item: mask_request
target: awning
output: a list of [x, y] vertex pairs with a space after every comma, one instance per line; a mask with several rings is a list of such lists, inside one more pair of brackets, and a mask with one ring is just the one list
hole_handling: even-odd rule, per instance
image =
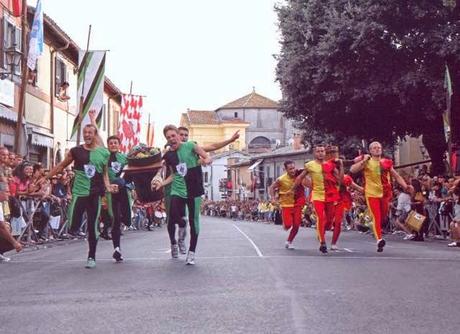
[[34, 130], [32, 130], [31, 139], [31, 144], [33, 145], [51, 148], [55, 147], [54, 146], [54, 138], [50, 135], [41, 133]]
[[7, 107], [1, 104], [0, 105], [0, 117], [13, 122], [17, 122], [18, 114], [14, 111]]
[[248, 168], [248, 170], [253, 171], [259, 164], [263, 162], [263, 159], [260, 159], [258, 160]]

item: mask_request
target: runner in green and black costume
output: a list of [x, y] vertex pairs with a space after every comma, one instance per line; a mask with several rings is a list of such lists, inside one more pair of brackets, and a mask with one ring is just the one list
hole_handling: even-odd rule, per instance
[[[212, 152], [220, 149], [236, 141], [239, 137], [239, 131], [236, 131], [230, 138], [221, 142], [210, 144], [202, 147], [205, 152]], [[185, 221], [182, 226], [179, 226], [178, 241], [179, 252], [182, 254], [186, 254], [185, 240], [186, 234], [186, 223], [188, 214], [186, 209], [183, 216]], [[169, 184], [164, 187], [165, 204], [165, 208], [167, 216], [166, 220], [168, 222], [170, 214], [169, 212], [171, 196], [171, 184]], [[182, 142], [188, 142], [189, 134], [188, 128], [184, 127], [178, 127], [179, 137]], [[203, 179], [202, 173], [202, 169], [199, 170], [201, 174], [198, 178]], [[166, 172], [166, 177], [168, 177], [170, 173], [169, 168]], [[196, 154], [197, 163], [199, 163], [199, 158]]]
[[46, 177], [49, 179], [74, 162], [75, 177], [72, 190], [72, 200], [69, 209], [69, 216], [70, 226], [69, 233], [76, 233], [80, 227], [83, 214], [86, 210], [87, 215], [88, 233], [88, 242], [89, 246], [88, 259], [86, 267], [91, 268], [95, 267], [96, 248], [99, 235], [98, 229], [98, 225], [101, 203], [101, 198], [106, 191], [111, 193], [116, 192], [116, 187], [110, 185], [107, 170], [107, 166], [109, 158], [109, 152], [106, 148], [98, 146], [96, 141], [97, 135], [97, 129], [94, 125], [88, 124], [83, 129], [84, 144], [71, 149], [63, 161], [50, 171]]
[[121, 222], [128, 226], [130, 225], [131, 213], [131, 199], [130, 194], [125, 185], [125, 182], [120, 177], [124, 168], [127, 164], [127, 155], [119, 152], [120, 140], [117, 136], [110, 136], [107, 140], [107, 144], [110, 154], [108, 165], [108, 174], [110, 183], [118, 185], [118, 193], [113, 194], [109, 193], [106, 194], [108, 209], [112, 222], [112, 230], [111, 234], [114, 249], [113, 258], [118, 262], [124, 261], [123, 260], [120, 248], [121, 226]]
[[185, 214], [185, 208], [187, 205], [191, 233], [190, 246], [186, 261], [187, 264], [194, 264], [194, 257], [200, 228], [199, 219], [201, 201], [201, 197], [204, 193], [203, 182], [201, 170], [201, 166], [198, 162], [197, 155], [202, 159], [203, 164], [209, 164], [211, 161], [204, 150], [193, 142], [183, 143], [179, 140], [178, 130], [174, 125], [169, 125], [165, 127], [163, 132], [171, 148], [163, 156], [167, 169], [171, 171], [171, 175], [160, 185], [164, 186], [171, 181], [170, 206], [168, 224], [168, 231], [171, 243], [171, 253], [173, 258], [177, 258], [179, 251], [175, 235], [175, 227], [176, 223], [180, 227], [185, 227], [185, 222], [183, 218]]
[[[238, 129], [232, 136], [232, 137], [226, 140], [219, 142], [202, 146], [205, 152], [210, 153], [218, 150], [236, 141], [240, 137]], [[184, 254], [186, 253], [185, 244], [186, 228], [183, 229], [179, 228], [179, 240], [178, 238], [179, 251]], [[188, 128], [182, 126], [178, 128], [179, 133], [179, 137], [182, 142], [188, 142], [189, 138], [189, 132]], [[202, 180], [203, 176], [202, 173], [202, 169], [200, 169], [200, 177]], [[187, 211], [183, 218], [187, 220]], [[196, 155], [197, 163], [199, 163], [199, 157]], [[181, 244], [183, 249], [183, 252], [181, 249]], [[193, 143], [198, 144], [197, 141]]]

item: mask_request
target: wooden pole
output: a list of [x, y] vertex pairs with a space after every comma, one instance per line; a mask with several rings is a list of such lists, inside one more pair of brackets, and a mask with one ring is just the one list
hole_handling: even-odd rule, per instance
[[[81, 129], [81, 124], [83, 120], [83, 110], [84, 96], [83, 98], [85, 85], [85, 80], [83, 77], [82, 86], [82, 91], [80, 97], [79, 112], [77, 118], [78, 116], [77, 137], [77, 146], [80, 145]], [[89, 49], [92, 25], [89, 25], [87, 43], [85, 54], [85, 55], [88, 53]], [[81, 70], [81, 68], [78, 69]], [[82, 65], [81, 63], [80, 66]]]
[[150, 144], [150, 129], [151, 131], [150, 127], [151, 129], [150, 118], [150, 114], [149, 112], [148, 119], [148, 126], [147, 131], [146, 142], [148, 147]]
[[16, 134], [15, 139], [14, 148], [16, 152], [23, 156], [25, 152], [22, 149], [24, 137], [24, 131], [23, 124], [25, 109], [25, 98], [27, 86], [28, 67], [27, 65], [28, 51], [27, 34], [28, 30], [27, 15], [27, 0], [22, 0], [22, 14], [21, 18], [22, 34], [22, 47], [21, 70], [21, 81], [19, 101], [18, 110], [18, 116], [16, 128]]

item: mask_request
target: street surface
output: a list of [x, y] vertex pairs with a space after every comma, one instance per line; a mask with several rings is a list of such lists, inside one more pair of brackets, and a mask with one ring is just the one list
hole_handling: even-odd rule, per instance
[[92, 270], [84, 269], [87, 246], [86, 241], [65, 241], [37, 250], [29, 249], [19, 254], [7, 253], [12, 259], [7, 263], [0, 263], [0, 334], [47, 333], [350, 333], [458, 333], [460, 329], [460, 248], [447, 248], [445, 241], [412, 242], [389, 236], [384, 253], [377, 253], [371, 236], [353, 232], [343, 232], [338, 252], [320, 255], [313, 229], [302, 228], [295, 241], [296, 250], [284, 249], [286, 234], [281, 227], [262, 223], [236, 222], [226, 219], [203, 217], [195, 267], [184, 265], [185, 255], [173, 261], [170, 257], [166, 227], [150, 232], [126, 232], [122, 239], [122, 247], [125, 263], [117, 264], [111, 259], [112, 249], [111, 241], [101, 240], [98, 246], [97, 267]]

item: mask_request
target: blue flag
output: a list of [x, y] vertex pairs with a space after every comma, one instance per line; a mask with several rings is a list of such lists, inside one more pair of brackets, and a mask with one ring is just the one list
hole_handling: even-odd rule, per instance
[[37, 4], [35, 9], [35, 13], [33, 23], [30, 34], [30, 38], [28, 58], [27, 64], [30, 70], [34, 71], [36, 67], [37, 59], [43, 54], [44, 44], [44, 39], [43, 16], [43, 11], [41, 3], [41, 0], [37, 0]]

